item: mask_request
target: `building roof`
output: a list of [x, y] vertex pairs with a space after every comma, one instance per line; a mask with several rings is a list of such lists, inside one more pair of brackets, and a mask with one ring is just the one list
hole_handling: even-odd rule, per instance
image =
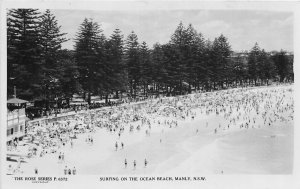
[[7, 99], [7, 104], [18, 104], [27, 103], [28, 101], [17, 98], [12, 98], [8, 100]]

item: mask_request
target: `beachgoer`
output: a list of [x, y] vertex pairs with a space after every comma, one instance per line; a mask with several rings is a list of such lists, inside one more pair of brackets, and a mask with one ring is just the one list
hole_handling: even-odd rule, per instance
[[134, 169], [136, 169], [136, 160], [133, 161]]
[[116, 141], [115, 146], [117, 152], [118, 147], [118, 143]]
[[68, 170], [66, 165], [64, 171], [64, 175], [67, 175], [68, 174]]
[[75, 165], [72, 171], [73, 175], [76, 175], [76, 170]]

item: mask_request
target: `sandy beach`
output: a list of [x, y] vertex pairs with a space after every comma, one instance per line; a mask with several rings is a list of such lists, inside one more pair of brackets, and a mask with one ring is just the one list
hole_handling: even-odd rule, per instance
[[[261, 109], [258, 114], [254, 109], [246, 113], [243, 109], [233, 110], [229, 117], [224, 116], [229, 110], [230, 102], [224, 102], [225, 112], [205, 114], [206, 107], [191, 109], [195, 116], [194, 120], [189, 114], [185, 120], [156, 114], [149, 114], [151, 129], [145, 126], [140, 129], [129, 132], [129, 126], [125, 126], [120, 138], [117, 133], [111, 132], [106, 128], [95, 127], [95, 132], [78, 134], [78, 138], [73, 140], [73, 148], [69, 142], [58, 150], [65, 154], [64, 162], [59, 162], [57, 153], [53, 153], [40, 157], [25, 158], [21, 166], [22, 174], [33, 174], [36, 167], [41, 175], [63, 175], [65, 166], [71, 168], [76, 167], [77, 174], [84, 175], [149, 175], [153, 174], [170, 175], [190, 175], [198, 173], [213, 174], [291, 174], [293, 170], [293, 148], [294, 126], [293, 119], [288, 116], [293, 115], [293, 108], [282, 111], [273, 106], [281, 98], [279, 106], [286, 107], [286, 104], [292, 104], [293, 94], [292, 90], [293, 86], [265, 87], [245, 89], [241, 94], [232, 92], [227, 95], [243, 95], [246, 99], [248, 94], [255, 93], [259, 95], [270, 94], [270, 96], [264, 96], [262, 101], [258, 102]], [[270, 107], [265, 115], [273, 113], [278, 115], [278, 119], [272, 120], [272, 124], [268, 125], [261, 116], [266, 104]], [[164, 120], [175, 120], [179, 121], [177, 126], [164, 124]], [[233, 124], [232, 118], [238, 117], [245, 117]], [[128, 124], [136, 126], [142, 124], [140, 120]], [[93, 143], [86, 142], [87, 137], [93, 137]], [[247, 120], [251, 121], [247, 128], [241, 128], [241, 124], [246, 127]], [[148, 162], [147, 166], [143, 165], [146, 157]], [[118, 149], [114, 148], [116, 141], [119, 145]], [[126, 169], [124, 163], [125, 158], [128, 163]], [[136, 161], [136, 169], [133, 165], [134, 160]], [[280, 96], [282, 91], [284, 91], [284, 96]], [[217, 92], [216, 97], [223, 92]], [[124, 142], [124, 147], [119, 146]], [[15, 165], [14, 163], [6, 162], [10, 164]]]

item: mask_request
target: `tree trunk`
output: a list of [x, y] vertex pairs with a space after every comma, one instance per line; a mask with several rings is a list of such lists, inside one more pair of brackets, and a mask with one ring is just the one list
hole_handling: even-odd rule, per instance
[[116, 97], [118, 100], [119, 97], [119, 93], [117, 89], [116, 91]]
[[146, 95], [146, 83], [144, 81], [144, 91], [143, 92], [145, 97]]
[[67, 108], [70, 108], [70, 98], [66, 98], [67, 106]]
[[91, 93], [89, 91], [88, 96], [88, 103], [90, 106], [91, 102]]
[[108, 94], [106, 94], [105, 98], [105, 102], [107, 105], [108, 101]]
[[130, 95], [132, 98], [133, 92], [133, 83], [131, 79], [130, 84]]
[[182, 79], [181, 81], [180, 79], [179, 90], [180, 95], [182, 95]]

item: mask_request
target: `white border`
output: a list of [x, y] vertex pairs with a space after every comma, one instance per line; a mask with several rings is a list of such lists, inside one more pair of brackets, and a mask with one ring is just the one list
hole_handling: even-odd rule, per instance
[[[270, 188], [274, 189], [279, 188], [300, 188], [300, 173], [299, 152], [300, 148], [299, 141], [299, 134], [300, 130], [298, 127], [299, 119], [296, 115], [300, 113], [299, 104], [300, 100], [297, 99], [299, 92], [299, 77], [298, 73], [300, 67], [299, 63], [300, 37], [300, 11], [299, 2], [251, 2], [247, 1], [215, 2], [179, 1], [174, 2], [166, 1], [151, 1], [102, 1], [100, 2], [95, 0], [89, 1], [70, 1], [48, 0], [17, 0], [1, 2], [1, 35], [0, 42], [1, 46], [0, 57], [0, 102], [1, 148], [0, 152], [1, 156], [1, 180], [0, 182], [3, 188], [52, 188], [120, 188], [190, 188], [228, 188], [232, 189], [237, 188]], [[103, 10], [173, 10], [179, 9], [182, 10], [196, 9], [231, 10], [255, 10], [278, 11], [285, 11], [294, 12], [294, 49], [295, 95], [294, 154], [294, 173], [290, 175], [198, 175], [194, 176], [204, 176], [208, 179], [203, 182], [154, 182], [129, 182], [125, 183], [121, 182], [100, 182], [98, 176], [82, 176], [70, 177], [68, 182], [57, 183], [51, 182], [47, 184], [33, 184], [29, 182], [19, 182], [13, 181], [13, 177], [5, 175], [5, 166], [6, 138], [6, 72], [6, 8], [15, 8], [13, 7], [24, 8], [58, 9]]]

